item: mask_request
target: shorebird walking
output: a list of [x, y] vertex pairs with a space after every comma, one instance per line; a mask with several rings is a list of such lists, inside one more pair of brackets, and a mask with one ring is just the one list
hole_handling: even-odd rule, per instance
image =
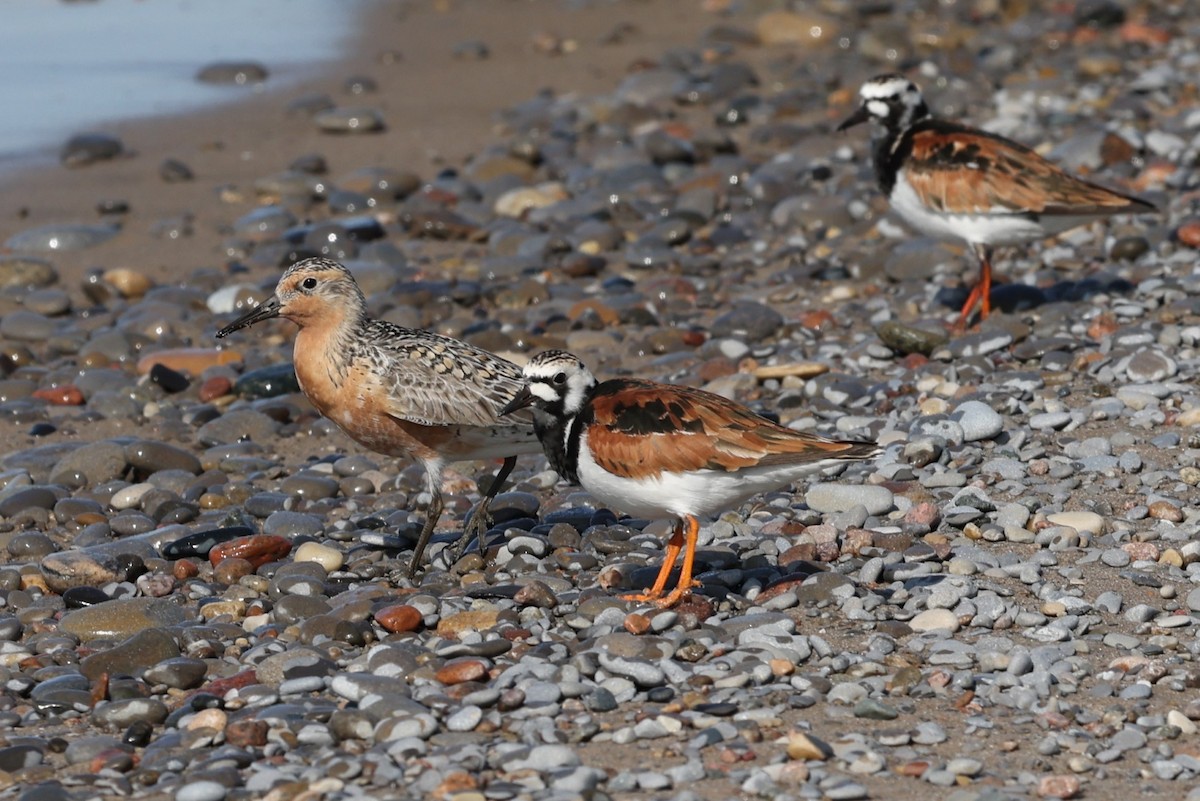
[[[600, 502], [631, 514], [649, 517], [675, 516], [676, 521], [659, 574], [649, 592], [623, 596], [626, 600], [647, 601], [666, 607], [676, 604], [699, 584], [692, 579], [700, 517], [706, 517], [838, 463], [869, 458], [880, 452], [877, 444], [867, 442], [835, 441], [781, 426], [728, 399], [702, 390], [635, 379], [614, 379], [599, 383], [577, 356], [561, 351], [547, 351], [536, 356], [523, 368], [527, 386], [500, 412], [504, 415], [534, 405], [536, 430], [551, 466], [565, 479], [580, 485]], [[673, 591], [662, 596], [675, 561], [683, 553], [681, 574]]]
[[516, 455], [539, 452], [539, 445], [529, 416], [500, 418], [500, 411], [524, 386], [519, 366], [458, 340], [369, 318], [365, 298], [350, 272], [340, 262], [314, 257], [292, 265], [280, 278], [273, 297], [215, 334], [220, 338], [258, 322], [281, 316], [300, 326], [294, 345], [294, 367], [300, 387], [315, 408], [359, 444], [382, 454], [415, 458], [424, 467], [431, 500], [408, 572], [414, 576], [443, 507], [441, 488], [444, 467], [449, 462], [504, 458], [503, 464], [465, 529], [460, 546], [474, 534], [480, 541], [489, 524], [488, 507], [515, 466]]
[[917, 85], [900, 75], [885, 73], [862, 84], [859, 109], [837, 127], [840, 132], [871, 119], [885, 130], [873, 146], [873, 166], [878, 183], [893, 209], [911, 226], [929, 237], [966, 242], [980, 262], [980, 279], [964, 304], [955, 328], [963, 331], [976, 304], [980, 304], [982, 320], [989, 316], [993, 247], [1025, 244], [1113, 214], [1139, 214], [1157, 211], [1151, 203], [1071, 175], [1023, 145], [1000, 136], [955, 122], [932, 117]]

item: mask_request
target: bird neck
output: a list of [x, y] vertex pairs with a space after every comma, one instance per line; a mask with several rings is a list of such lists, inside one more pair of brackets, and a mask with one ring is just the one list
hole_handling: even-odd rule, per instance
[[349, 308], [341, 315], [329, 315], [323, 319], [309, 320], [302, 323], [294, 345], [296, 353], [319, 354], [318, 359], [312, 363], [321, 365], [321, 370], [333, 384], [340, 386], [353, 362], [353, 355], [363, 340], [366, 326], [365, 312], [361, 309]]

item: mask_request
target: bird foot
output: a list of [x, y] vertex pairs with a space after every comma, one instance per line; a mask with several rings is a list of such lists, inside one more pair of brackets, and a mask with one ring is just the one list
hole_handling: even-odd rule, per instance
[[678, 586], [669, 593], [664, 596], [660, 592], [656, 594], [648, 592], [640, 593], [624, 593], [617, 596], [622, 600], [645, 603], [651, 603], [662, 609], [670, 608], [676, 605], [691, 594], [693, 588], [702, 587], [702, 582], [693, 579], [687, 586]]
[[484, 552], [484, 536], [493, 524], [493, 519], [487, 508], [484, 506], [476, 509], [464, 527], [463, 533], [456, 542], [447, 549], [447, 560], [449, 565], [455, 564], [465, 553], [472, 539], [478, 542], [481, 556]]

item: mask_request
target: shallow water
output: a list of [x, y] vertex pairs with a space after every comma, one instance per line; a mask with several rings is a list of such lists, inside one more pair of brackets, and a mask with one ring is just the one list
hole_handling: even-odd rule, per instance
[[194, 80], [200, 67], [221, 60], [259, 61], [271, 72], [265, 87], [276, 88], [300, 77], [317, 65], [336, 58], [355, 27], [357, 4], [326, 0], [99, 0], [92, 2], [63, 2], [59, 0], [4, 0], [4, 20], [0, 27], [0, 169], [8, 170], [53, 158], [70, 135], [100, 128], [115, 120], [174, 114], [243, 97], [255, 87], [207, 85]]

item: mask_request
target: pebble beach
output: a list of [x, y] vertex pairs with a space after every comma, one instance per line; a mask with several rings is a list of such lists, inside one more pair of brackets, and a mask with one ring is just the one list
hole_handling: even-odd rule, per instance
[[[723, 799], [1200, 799], [1200, 389], [1200, 193], [1199, 17], [1166, 0], [1027, 3], [994, 0], [776, 3], [729, 0], [447, 0], [363, 5], [361, 30], [336, 66], [279, 88], [266, 62], [196, 64], [197, 80], [230, 87], [229, 104], [181, 117], [114, 122], [63, 140], [57, 164], [0, 174], [0, 792], [19, 801], [174, 798], [180, 801]], [[671, 522], [625, 518], [558, 480], [543, 457], [524, 457], [494, 505], [487, 552], [446, 557], [497, 463], [459, 463], [446, 472], [444, 513], [418, 580], [405, 575], [428, 498], [419, 465], [362, 449], [312, 410], [290, 368], [295, 325], [279, 319], [216, 341], [215, 332], [268, 297], [287, 265], [325, 255], [350, 267], [377, 318], [447, 334], [520, 362], [549, 347], [578, 353], [599, 377], [630, 375], [705, 388], [821, 436], [879, 441], [881, 456], [750, 502], [702, 525], [696, 573], [704, 586], [672, 610], [617, 598], [654, 580]], [[921, 84], [934, 112], [1022, 141], [1066, 169], [1155, 203], [1158, 214], [1118, 217], [999, 254], [992, 317], [959, 337], [947, 333], [977, 273], [970, 251], [919, 237], [891, 214], [871, 175], [867, 130], [835, 134], [865, 78], [900, 71]]]

